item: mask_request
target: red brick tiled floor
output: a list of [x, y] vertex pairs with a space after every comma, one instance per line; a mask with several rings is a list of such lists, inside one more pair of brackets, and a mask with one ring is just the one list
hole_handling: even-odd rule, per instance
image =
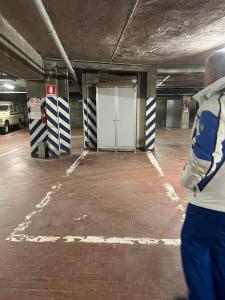
[[[27, 132], [6, 136], [0, 136], [0, 158], [1, 170], [0, 205], [0, 300], [23, 300], [53, 300], [65, 299], [94, 300], [138, 300], [172, 300], [174, 296], [186, 293], [180, 262], [179, 246], [167, 246], [161, 243], [157, 245], [133, 245], [66, 243], [61, 240], [54, 243], [10, 242], [5, 240], [17, 225], [24, 221], [26, 215], [33, 211], [35, 206], [46, 194], [52, 186], [60, 182], [63, 186], [58, 193], [54, 194], [51, 200], [41, 213], [33, 217], [31, 223], [24, 233], [28, 235], [46, 235], [51, 236], [80, 235], [84, 236], [91, 235], [109, 237], [142, 237], [178, 239], [181, 226], [181, 214], [167, 196], [162, 186], [164, 181], [170, 182], [183, 201], [183, 191], [179, 183], [179, 175], [188, 153], [187, 143], [190, 132], [183, 130], [159, 130], [157, 134], [157, 142], [156, 155], [165, 174], [165, 178], [161, 177], [150, 163], [145, 153], [89, 153], [70, 177], [65, 177], [65, 172], [78, 156], [82, 148], [82, 138], [74, 137], [73, 155], [54, 161], [42, 161], [29, 158], [29, 141]], [[19, 150], [5, 156], [1, 155], [13, 149]], [[80, 131], [75, 131], [74, 136], [80, 135]], [[82, 219], [83, 214], [88, 216]]]

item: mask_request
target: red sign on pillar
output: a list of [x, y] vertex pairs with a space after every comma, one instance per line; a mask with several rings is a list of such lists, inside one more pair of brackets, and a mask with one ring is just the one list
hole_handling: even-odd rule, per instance
[[56, 85], [46, 85], [46, 95], [56, 95]]

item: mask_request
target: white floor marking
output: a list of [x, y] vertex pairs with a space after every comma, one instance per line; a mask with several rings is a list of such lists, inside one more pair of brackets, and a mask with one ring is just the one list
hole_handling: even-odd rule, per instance
[[172, 185], [168, 183], [164, 183], [163, 186], [169, 199], [173, 202], [177, 204], [176, 208], [180, 211], [182, 212], [182, 217], [181, 221], [184, 221], [185, 213], [185, 207], [184, 207], [182, 202], [181, 200], [176, 193]]
[[[31, 218], [39, 213], [43, 212], [44, 207], [49, 203], [54, 193], [56, 193], [63, 186], [59, 183], [58, 185], [52, 186], [51, 190], [47, 193], [45, 197], [35, 206], [36, 209], [31, 213], [26, 216], [25, 221], [17, 226], [6, 240], [13, 242], [27, 242], [40, 243], [49, 242], [53, 243], [58, 241], [62, 241], [66, 243], [76, 243], [99, 244], [110, 244], [133, 245], [155, 245], [176, 246], [180, 246], [180, 239], [159, 239], [143, 237], [144, 238], [132, 237], [108, 237], [108, 238], [101, 236], [74, 236], [70, 235], [66, 236], [40, 236], [42, 235], [35, 236], [23, 234], [24, 230], [28, 228], [31, 223]], [[66, 172], [67, 177], [71, 175], [88, 153], [88, 151], [83, 151], [79, 158], [74, 162]], [[177, 202], [181, 201], [170, 184], [166, 183], [164, 185], [167, 195], [173, 202]], [[83, 215], [85, 216], [74, 220], [79, 221], [87, 219], [87, 215]], [[176, 207], [183, 211], [181, 208], [183, 208], [181, 203]], [[164, 176], [163, 172], [161, 172], [160, 176]], [[158, 171], [161, 169], [159, 167]]]
[[70, 176], [78, 166], [82, 160], [83, 160], [88, 153], [88, 151], [86, 150], [84, 150], [79, 157], [70, 167], [66, 172], [66, 176]]
[[14, 149], [8, 152], [1, 154], [0, 153], [0, 157], [5, 156], [7, 155], [15, 152], [19, 150], [17, 149], [18, 148]]
[[7, 241], [16, 242], [31, 242], [35, 243], [52, 242], [56, 242], [56, 241], [61, 239], [61, 237], [51, 236], [31, 236], [23, 234], [14, 234], [16, 235], [11, 235], [6, 239]]
[[87, 220], [85, 219], [89, 216], [85, 214], [83, 216], [79, 218], [75, 218], [74, 221], [79, 222], [85, 220]]
[[167, 183], [164, 183], [163, 186], [165, 190], [167, 195], [173, 202], [177, 202], [181, 201], [180, 198], [179, 198], [171, 184]]
[[[179, 205], [176, 206], [177, 210], [178, 210], [182, 212], [182, 217], [181, 222], [183, 222], [185, 217], [185, 208], [183, 205], [183, 203], [176, 193], [172, 185], [167, 182], [163, 183], [164, 190], [165, 190], [168, 197], [173, 202]], [[161, 167], [159, 163], [152, 152], [147, 152], [147, 155], [151, 163], [156, 169], [159, 172], [160, 176], [164, 177], [165, 176]]]
[[160, 176], [164, 177], [164, 174], [157, 160], [152, 152], [147, 152], [147, 155], [151, 163], [156, 169], [159, 173], [160, 175]]
[[[51, 200], [53, 195], [59, 191], [61, 189], [62, 185], [63, 184], [59, 183], [56, 185], [52, 186], [50, 190], [46, 193], [45, 197], [36, 205], [34, 211], [33, 211], [26, 216], [24, 222], [19, 224], [13, 231], [10, 235], [6, 240], [13, 241], [14, 241], [15, 237], [19, 235], [20, 237], [20, 233], [23, 232], [30, 226], [32, 217], [43, 212], [43, 210], [48, 204]], [[83, 151], [81, 154], [66, 172], [66, 176], [70, 176], [78, 166], [80, 163], [88, 153], [88, 151]], [[46, 237], [46, 238], [51, 240], [51, 237]]]
[[62, 185], [60, 184], [59, 184], [55, 186], [52, 186], [51, 190], [48, 192], [47, 193], [45, 197], [35, 206], [35, 210], [27, 215], [24, 222], [19, 224], [13, 231], [10, 235], [11, 238], [21, 232], [25, 231], [25, 229], [27, 229], [31, 223], [31, 218], [36, 215], [42, 212], [43, 212], [44, 207], [49, 203], [51, 199], [53, 194], [57, 193], [60, 189]]
[[7, 240], [15, 242], [31, 242], [38, 243], [51, 242], [53, 243], [60, 240], [66, 243], [77, 243], [100, 244], [111, 244], [134, 245], [160, 245], [160, 244], [168, 246], [180, 246], [180, 239], [163, 239], [145, 238], [123, 237], [112, 237], [106, 238], [102, 236], [66, 236], [62, 237], [58, 236], [31, 236], [23, 234], [16, 234], [18, 235], [10, 236]]

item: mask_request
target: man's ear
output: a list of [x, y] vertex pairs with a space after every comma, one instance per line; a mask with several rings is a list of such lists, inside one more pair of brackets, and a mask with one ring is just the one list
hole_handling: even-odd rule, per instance
[[211, 70], [210, 73], [212, 83], [219, 79], [219, 78], [217, 74], [214, 70]]
[[217, 80], [218, 79], [219, 79], [218, 75], [217, 74], [214, 70], [210, 69], [206, 70], [206, 71], [204, 75], [204, 83], [205, 87], [211, 84]]

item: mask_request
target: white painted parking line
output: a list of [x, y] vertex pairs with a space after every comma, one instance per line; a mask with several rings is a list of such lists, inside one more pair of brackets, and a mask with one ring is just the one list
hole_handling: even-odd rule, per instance
[[80, 163], [85, 157], [88, 153], [87, 149], [86, 151], [85, 149], [80, 156], [70, 167], [66, 172], [66, 175], [67, 177], [71, 175], [78, 166]]
[[60, 184], [56, 185], [58, 186], [52, 186], [51, 190], [48, 192], [47, 193], [45, 197], [35, 206], [35, 210], [30, 213], [25, 217], [25, 221], [24, 222], [19, 224], [13, 231], [10, 236], [13, 236], [24, 231], [30, 226], [31, 222], [31, 218], [36, 215], [43, 212], [43, 210], [51, 200], [52, 196], [59, 191], [62, 185]]
[[[185, 208], [182, 201], [178, 196], [175, 191], [173, 187], [170, 183], [166, 182], [164, 182], [163, 185], [163, 187], [169, 199], [174, 203], [176, 203], [176, 206], [177, 210], [181, 211], [182, 215], [181, 223], [182, 221], [183, 223], [185, 216]], [[152, 152], [147, 152], [147, 155], [151, 163], [162, 177], [165, 177], [164, 173], [159, 163]]]
[[154, 245], [159, 245], [161, 244], [167, 246], [180, 246], [180, 239], [158, 239], [150, 238], [142, 237], [144, 238], [130, 237], [110, 237], [106, 238], [102, 236], [66, 236], [62, 237], [58, 236], [31, 236], [22, 234], [18, 234], [11, 237], [7, 238], [8, 241], [19, 242], [25, 242], [42, 243], [49, 242], [53, 243], [57, 241], [61, 241], [67, 243], [76, 243], [99, 244], [109, 244], [132, 245], [147, 245], [145, 246]]
[[14, 149], [12, 150], [2, 154], [0, 154], [0, 157], [2, 157], [15, 152], [19, 150], [18, 149]]
[[[51, 200], [53, 195], [55, 194], [61, 189], [62, 185], [63, 184], [59, 183], [56, 185], [52, 186], [50, 190], [46, 193], [45, 197], [36, 205], [34, 210], [26, 216], [24, 222], [20, 223], [13, 231], [7, 239], [12, 241], [14, 236], [16, 236], [22, 232], [23, 232], [30, 226], [32, 217], [43, 212], [44, 207], [46, 207]], [[83, 151], [81, 154], [70, 167], [66, 172], [66, 177], [70, 176], [79, 165], [80, 163], [88, 153], [88, 151]]]
[[185, 208], [182, 201], [178, 196], [175, 191], [172, 185], [168, 183], [164, 183], [163, 186], [169, 199], [173, 202], [177, 204], [176, 205], [177, 210], [181, 211], [182, 215], [182, 217], [181, 221], [183, 222], [185, 217]]
[[161, 167], [160, 166], [157, 160], [152, 152], [147, 152], [147, 157], [148, 155], [149, 160], [151, 163], [156, 169], [160, 175], [160, 176], [164, 177], [164, 174]]
[[[152, 245], [179, 246], [181, 242], [180, 239], [173, 239], [169, 238], [165, 239], [160, 238], [138, 237], [114, 237], [92, 236], [77, 236], [73, 235], [61, 236], [55, 236], [51, 235], [47, 236], [38, 235], [36, 236], [23, 234], [23, 232], [30, 226], [31, 222], [31, 218], [39, 213], [43, 212], [44, 207], [46, 207], [51, 200], [53, 194], [57, 192], [62, 186], [60, 183], [57, 185], [52, 187], [50, 191], [46, 195], [36, 206], [34, 211], [26, 216], [25, 221], [17, 226], [6, 240], [13, 242], [18, 242], [47, 243], [53, 243], [59, 241], [67, 243], [75, 243], [98, 244], [106, 244], [135, 245], [143, 245], [148, 246]], [[79, 157], [70, 167], [66, 172], [66, 177], [70, 176], [78, 166], [88, 153], [88, 151], [83, 151]], [[173, 189], [172, 186], [167, 183], [164, 187], [167, 193], [167, 196], [170, 197], [173, 202], [177, 202], [180, 200]]]

